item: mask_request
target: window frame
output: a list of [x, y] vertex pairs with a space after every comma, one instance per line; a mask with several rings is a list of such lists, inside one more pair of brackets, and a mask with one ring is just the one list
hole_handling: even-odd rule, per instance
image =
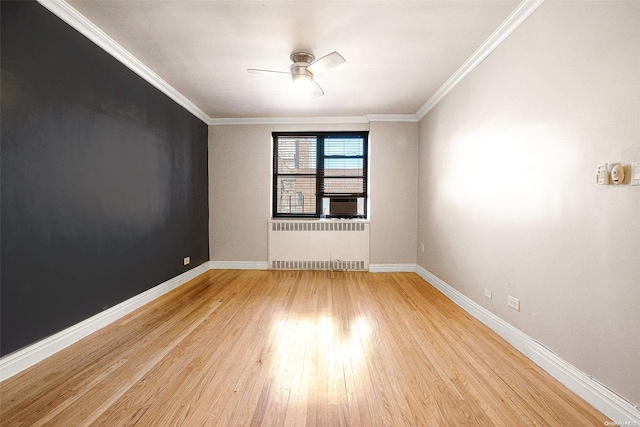
[[[368, 147], [369, 131], [324, 131], [320, 132], [306, 131], [304, 132], [272, 132], [272, 218], [283, 219], [320, 218], [368, 219]], [[290, 138], [298, 136], [302, 138], [316, 137], [316, 169], [314, 174], [286, 174], [278, 172], [278, 137]], [[277, 197], [278, 193], [278, 178], [286, 176], [298, 176], [303, 177], [315, 177], [315, 188], [316, 194], [315, 213], [277, 213], [278, 203]], [[363, 176], [324, 176], [324, 159], [362, 159]], [[350, 215], [346, 214], [340, 215], [322, 214], [323, 198], [336, 199], [355, 199], [362, 198], [364, 203], [362, 215]], [[353, 156], [325, 155], [325, 140], [333, 138], [350, 138], [363, 140], [362, 156]], [[363, 187], [363, 193], [324, 193], [324, 187], [325, 178], [362, 179]]]

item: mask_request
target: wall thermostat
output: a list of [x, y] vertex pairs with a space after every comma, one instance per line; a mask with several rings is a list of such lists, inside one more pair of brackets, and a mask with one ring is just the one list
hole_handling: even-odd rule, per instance
[[631, 185], [636, 186], [640, 186], [640, 161], [636, 161], [631, 163]]
[[611, 174], [611, 180], [614, 185], [618, 185], [622, 183], [624, 180], [625, 175], [623, 166], [619, 164], [617, 164], [612, 167]]

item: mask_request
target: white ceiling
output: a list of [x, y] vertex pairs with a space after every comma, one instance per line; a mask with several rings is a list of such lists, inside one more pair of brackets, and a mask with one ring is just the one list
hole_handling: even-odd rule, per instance
[[[414, 114], [479, 47], [518, 5], [519, 1], [458, 0], [418, 1], [108, 1], [66, 0], [69, 4], [209, 116], [214, 119], [280, 117], [333, 117], [384, 114]], [[295, 92], [288, 76], [259, 75], [247, 73], [247, 67], [288, 71], [290, 63], [289, 56], [293, 50], [307, 50], [319, 57], [336, 50], [344, 56], [347, 62], [315, 78], [325, 92], [323, 97], [312, 99]]]

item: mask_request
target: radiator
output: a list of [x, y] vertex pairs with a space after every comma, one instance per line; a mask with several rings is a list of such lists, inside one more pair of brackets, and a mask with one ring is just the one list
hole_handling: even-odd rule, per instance
[[270, 221], [268, 229], [269, 252], [268, 259], [270, 269], [291, 270], [369, 270], [369, 222], [341, 220], [339, 221]]

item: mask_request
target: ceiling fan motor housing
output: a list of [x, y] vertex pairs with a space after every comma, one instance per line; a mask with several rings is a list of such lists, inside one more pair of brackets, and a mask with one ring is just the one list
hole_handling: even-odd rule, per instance
[[295, 52], [291, 54], [290, 58], [293, 63], [290, 67], [291, 74], [293, 82], [298, 83], [311, 83], [313, 80], [313, 73], [306, 68], [316, 59], [312, 54], [304, 52]]

